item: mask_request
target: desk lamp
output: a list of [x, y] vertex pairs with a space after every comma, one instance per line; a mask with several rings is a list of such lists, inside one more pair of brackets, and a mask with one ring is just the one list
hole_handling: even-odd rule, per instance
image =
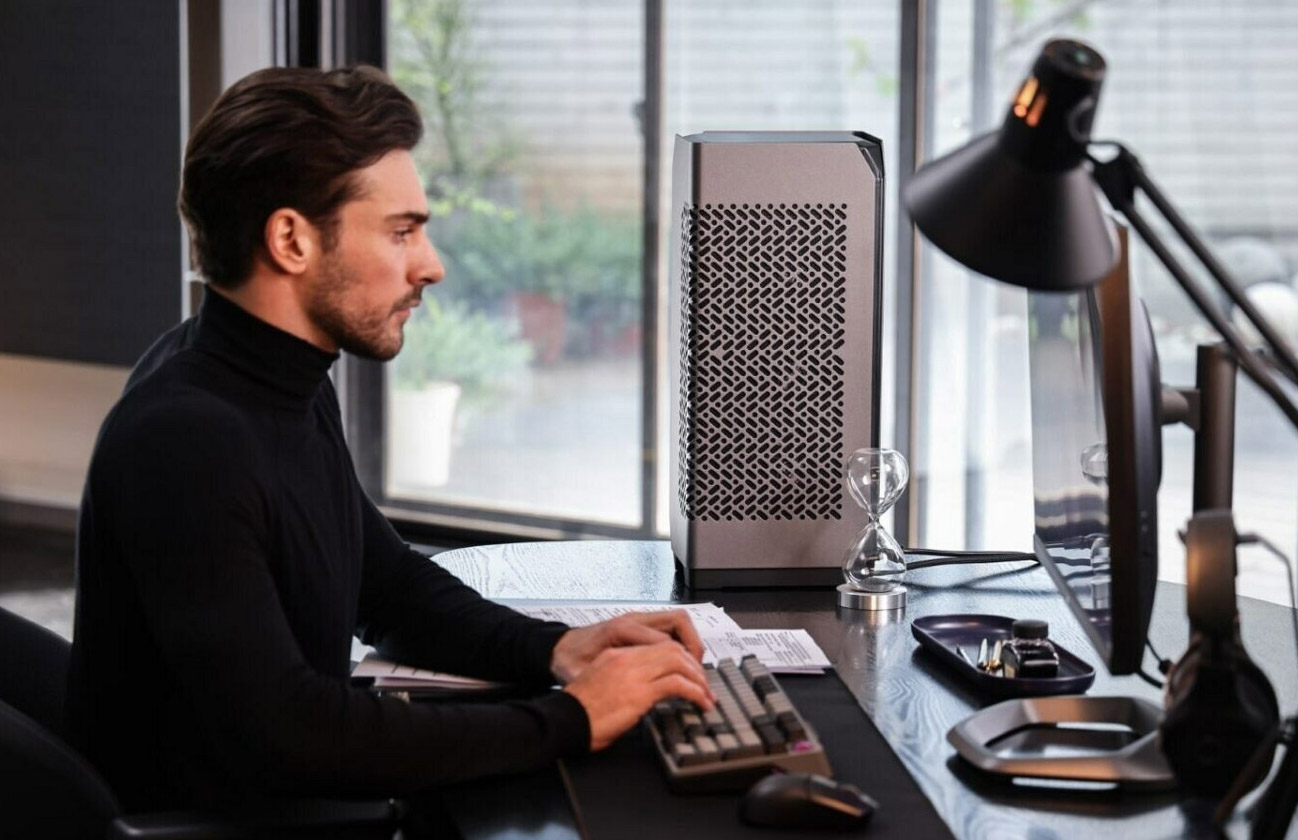
[[[1272, 368], [1298, 385], [1298, 358], [1153, 182], [1135, 155], [1116, 141], [1093, 141], [1090, 135], [1107, 64], [1089, 44], [1063, 39], [1047, 42], [1015, 96], [1002, 126], [918, 170], [906, 190], [905, 201], [917, 228], [946, 254], [978, 273], [1025, 288], [1046, 291], [1077, 291], [1101, 282], [1120, 257], [1114, 225], [1100, 203], [1099, 192], [1139, 235], [1230, 348], [1240, 369], [1265, 392], [1298, 429], [1298, 410], [1273, 377]], [[1261, 337], [1262, 351], [1251, 350], [1227, 318], [1154, 231], [1134, 202], [1137, 190], [1144, 194]], [[1290, 749], [1254, 823], [1254, 836], [1282, 836], [1298, 800], [1298, 748]], [[1104, 148], [1113, 153], [1102, 160], [1092, 152]], [[1199, 531], [1191, 519], [1190, 536]], [[1191, 555], [1201, 548], [1188, 544]]]

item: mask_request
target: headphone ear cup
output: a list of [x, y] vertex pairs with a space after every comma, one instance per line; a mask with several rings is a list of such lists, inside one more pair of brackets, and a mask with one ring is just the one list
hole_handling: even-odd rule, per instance
[[1191, 701], [1190, 696], [1195, 683], [1199, 658], [1200, 635], [1194, 634], [1186, 651], [1170, 669], [1165, 679], [1164, 696], [1165, 715], [1159, 726], [1159, 747], [1180, 784], [1186, 786], [1188, 777], [1197, 776], [1197, 756], [1199, 752], [1197, 744], [1192, 743], [1199, 726], [1199, 711]]
[[[1254, 750], [1281, 725], [1281, 716], [1275, 691], [1270, 681], [1262, 670], [1253, 662], [1241, 645], [1238, 650], [1240, 658], [1238, 695], [1241, 701], [1241, 708], [1247, 710], [1251, 717], [1251, 726], [1255, 736], [1251, 741]], [[1247, 781], [1249, 790], [1261, 783], [1269, 773], [1274, 755], [1274, 740], [1264, 763], [1259, 764], [1256, 776]]]
[[[1253, 663], [1241, 645], [1231, 641], [1212, 640], [1197, 633], [1189, 648], [1168, 674], [1165, 695], [1166, 715], [1160, 727], [1160, 747], [1185, 792], [1195, 795], [1220, 797], [1230, 788], [1262, 742], [1279, 723], [1279, 709], [1275, 694], [1265, 674]], [[1271, 764], [1269, 757], [1247, 783], [1249, 790], [1263, 780]]]
[[[1159, 745], [1183, 790], [1192, 795], [1220, 798], [1238, 781], [1250, 789], [1262, 781], [1270, 768], [1275, 742], [1271, 737], [1280, 721], [1276, 695], [1267, 677], [1250, 659], [1240, 639], [1235, 587], [1237, 535], [1229, 509], [1197, 510], [1186, 529], [1187, 589], [1187, 613], [1192, 630], [1189, 648], [1168, 674], [1165, 686], [1165, 719], [1160, 726]], [[1271, 744], [1266, 760], [1257, 762], [1249, 779], [1238, 778], [1265, 740]]]
[[1181, 657], [1172, 666], [1165, 677], [1164, 692], [1164, 706], [1169, 712], [1179, 706], [1194, 678], [1194, 674], [1198, 664], [1201, 636], [1197, 633], [1192, 635], [1190, 644]]

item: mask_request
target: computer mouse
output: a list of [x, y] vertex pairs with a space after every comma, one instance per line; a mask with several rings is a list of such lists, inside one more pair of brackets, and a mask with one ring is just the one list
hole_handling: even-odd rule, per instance
[[808, 773], [777, 773], [759, 780], [746, 794], [740, 805], [740, 818], [749, 825], [797, 828], [855, 828], [864, 825], [878, 807], [877, 803], [854, 786], [837, 782], [827, 777]]

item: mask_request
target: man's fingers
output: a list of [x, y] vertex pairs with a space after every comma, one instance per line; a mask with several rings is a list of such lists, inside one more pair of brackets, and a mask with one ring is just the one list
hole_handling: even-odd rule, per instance
[[611, 643], [617, 646], [640, 645], [650, 645], [666, 642], [673, 641], [673, 635], [648, 623], [635, 620], [614, 621], [610, 626], [612, 633]]
[[653, 692], [653, 702], [670, 698], [682, 698], [690, 701], [706, 710], [712, 709], [714, 705], [711, 695], [702, 687], [695, 682], [679, 674], [666, 674], [654, 680], [650, 685]]
[[644, 658], [640, 664], [644, 669], [641, 679], [647, 683], [668, 676], [677, 675], [699, 688], [700, 696], [708, 698], [709, 709], [714, 696], [707, 682], [706, 675], [701, 665], [678, 644], [674, 642], [667, 642], [641, 649]]
[[686, 651], [677, 643], [672, 641], [661, 646], [665, 660], [670, 666], [677, 669], [706, 686], [707, 682], [705, 671], [701, 663]]
[[704, 649], [698, 633], [686, 611], [681, 609], [667, 610], [630, 614], [641, 624], [669, 634], [677, 640], [697, 659], [702, 659]]

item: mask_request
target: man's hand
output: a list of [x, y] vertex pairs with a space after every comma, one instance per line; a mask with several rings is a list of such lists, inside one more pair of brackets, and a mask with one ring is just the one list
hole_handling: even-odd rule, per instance
[[715, 699], [707, 685], [703, 669], [696, 658], [675, 641], [663, 641], [654, 644], [606, 648], [563, 689], [582, 703], [590, 722], [592, 751], [605, 748], [637, 722], [659, 700], [677, 697], [689, 700], [709, 711]]
[[626, 614], [604, 622], [570, 630], [561, 637], [552, 652], [551, 671], [560, 682], [566, 683], [577, 678], [603, 651], [613, 648], [643, 645], [653, 645], [674, 640], [684, 647], [697, 663], [702, 660], [703, 646], [686, 610], [669, 610]]

